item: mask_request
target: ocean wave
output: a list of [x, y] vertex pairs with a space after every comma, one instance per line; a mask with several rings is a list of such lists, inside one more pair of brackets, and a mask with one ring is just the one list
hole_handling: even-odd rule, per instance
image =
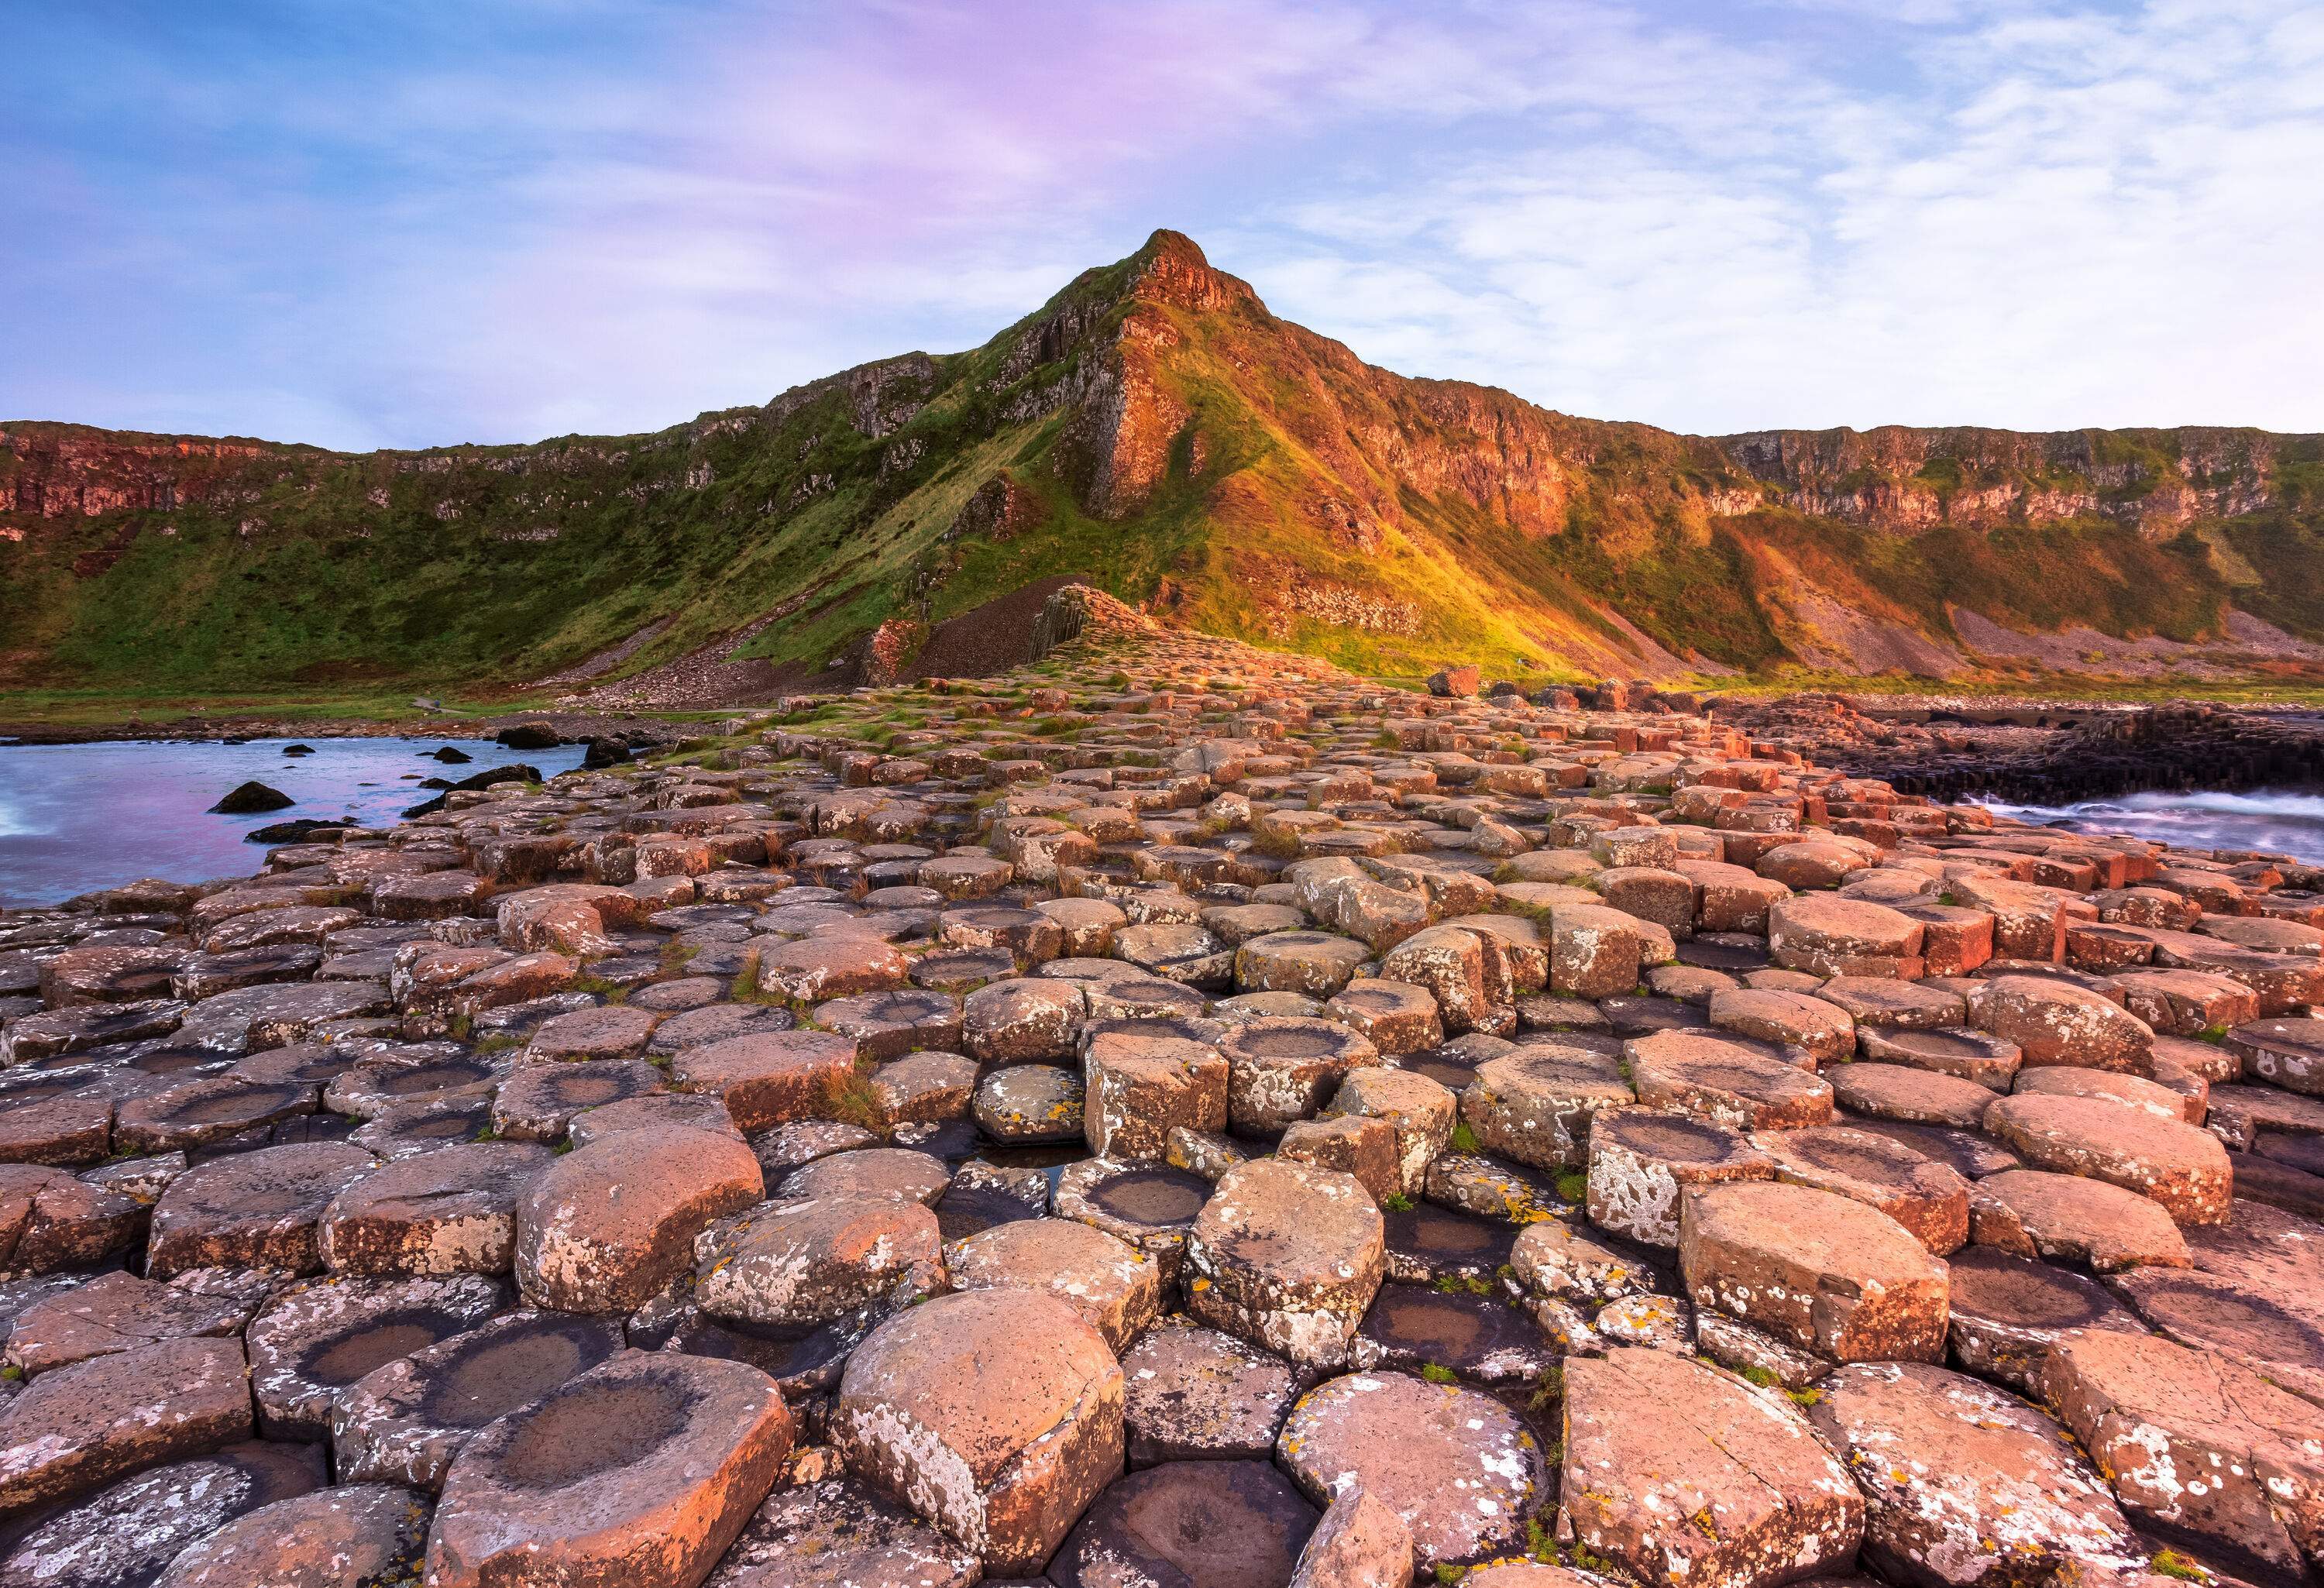
[[2309, 863], [2324, 864], [2324, 793], [2310, 788], [2229, 791], [2148, 792], [2052, 807], [1990, 800], [1981, 802], [1998, 817], [2091, 833], [2116, 833], [2190, 849], [2218, 849], [2282, 854]]

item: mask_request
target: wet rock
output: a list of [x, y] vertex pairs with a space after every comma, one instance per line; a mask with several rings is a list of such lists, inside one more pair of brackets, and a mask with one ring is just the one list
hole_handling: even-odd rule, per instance
[[208, 809], [214, 814], [243, 815], [266, 812], [291, 807], [296, 802], [279, 790], [254, 780], [239, 784]]
[[684, 1588], [700, 1582], [742, 1530], [774, 1482], [792, 1442], [793, 1426], [772, 1379], [743, 1363], [670, 1353], [622, 1353], [570, 1380], [531, 1407], [489, 1426], [467, 1441], [447, 1474], [427, 1553], [427, 1581], [439, 1588], [549, 1588], [593, 1581], [649, 1588]]
[[1102, 1493], [1065, 1540], [1044, 1574], [1059, 1588], [1107, 1588], [1135, 1583], [1204, 1584], [1208, 1588], [1277, 1588], [1289, 1580], [1320, 1513], [1265, 1461], [1203, 1461], [1168, 1463], [1130, 1473]]
[[1029, 1290], [997, 1289], [940, 1297], [881, 1325], [851, 1358], [830, 1415], [831, 1432], [852, 1470], [875, 1489], [930, 1519], [997, 1572], [1038, 1571], [1092, 1501], [1121, 1468], [1123, 1444], [1121, 1371], [1102, 1337], [1062, 1300]]
[[714, 1219], [752, 1205], [764, 1194], [763, 1177], [756, 1159], [742, 1142], [706, 1131], [651, 1126], [605, 1136], [557, 1160], [533, 1178], [518, 1207], [514, 1273], [527, 1300], [537, 1306], [571, 1312], [629, 1312], [657, 1292], [692, 1260], [694, 1237]]
[[1416, 1564], [1424, 1570], [1506, 1553], [1526, 1537], [1526, 1524], [1547, 1499], [1548, 1474], [1540, 1445], [1526, 1424], [1500, 1402], [1476, 1390], [1391, 1372], [1359, 1372], [1328, 1380], [1300, 1399], [1286, 1421], [1277, 1445], [1277, 1460], [1311, 1500], [1325, 1505], [1349, 1486], [1360, 1486], [1391, 1510], [1411, 1531]]
[[1196, 1317], [1308, 1367], [1330, 1367], [1345, 1361], [1349, 1342], [1385, 1275], [1384, 1230], [1379, 1208], [1352, 1176], [1264, 1159], [1232, 1170], [1220, 1183], [1196, 1219], [1185, 1246], [1190, 1307]]
[[1866, 1526], [1866, 1505], [1854, 1484], [1789, 1400], [1684, 1356], [1655, 1350], [1620, 1349], [1600, 1359], [1569, 1359], [1565, 1371], [1565, 1436], [1562, 1491], [1564, 1513], [1579, 1543], [1646, 1581], [1757, 1586], [1845, 1568], [1853, 1561]]
[[2085, 1571], [2130, 1568], [2146, 1555], [2101, 1480], [2048, 1417], [1973, 1379], [1931, 1365], [1881, 1363], [1845, 1367], [1823, 1380], [1809, 1417], [1869, 1500], [1864, 1554], [1869, 1565], [1893, 1579], [1959, 1588], [1994, 1588], [2048, 1577], [2072, 1565]]
[[273, 1588], [384, 1588], [410, 1579], [419, 1570], [426, 1542], [431, 1507], [406, 1489], [364, 1483], [313, 1492], [272, 1502], [245, 1514], [184, 1550], [158, 1581], [157, 1588], [243, 1588], [263, 1583]]
[[193, 1080], [164, 1091], [124, 1101], [115, 1111], [114, 1138], [121, 1150], [143, 1154], [183, 1150], [223, 1140], [317, 1109], [317, 1088], [294, 1083], [258, 1084], [226, 1075]]

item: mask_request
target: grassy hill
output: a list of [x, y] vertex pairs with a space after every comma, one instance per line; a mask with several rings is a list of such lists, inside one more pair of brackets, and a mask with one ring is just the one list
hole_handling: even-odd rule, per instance
[[2324, 676], [2324, 438], [2214, 429], [2048, 434], [1893, 429], [1702, 438], [1557, 414], [1490, 387], [1397, 376], [1272, 313], [1184, 237], [1164, 231], [1130, 259], [1084, 273], [1038, 310], [969, 353], [895, 357], [652, 434], [352, 455], [258, 441], [136, 434], [39, 422], [0, 424], [0, 688], [161, 697], [231, 692], [510, 691], [647, 633], [610, 671], [630, 672], [712, 645], [808, 673], [848, 654], [885, 622], [900, 639], [1041, 577], [1076, 573], [1166, 619], [1387, 674], [1416, 674], [1458, 657], [1514, 677], [1899, 674], [1972, 679], [2081, 671], [2096, 677]]

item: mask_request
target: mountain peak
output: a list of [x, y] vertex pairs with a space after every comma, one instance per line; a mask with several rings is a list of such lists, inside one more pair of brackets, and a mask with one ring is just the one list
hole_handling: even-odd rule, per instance
[[1243, 281], [1212, 267], [1204, 251], [1190, 236], [1172, 229], [1160, 228], [1154, 231], [1131, 260], [1130, 295], [1146, 300], [1170, 304], [1197, 311], [1214, 312], [1245, 303], [1264, 308], [1254, 290]]

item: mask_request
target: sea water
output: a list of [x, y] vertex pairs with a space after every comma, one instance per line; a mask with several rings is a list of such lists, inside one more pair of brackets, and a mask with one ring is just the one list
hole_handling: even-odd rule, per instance
[[[151, 876], [188, 882], [249, 874], [263, 863], [264, 848], [244, 840], [254, 829], [299, 817], [384, 826], [433, 793], [417, 784], [429, 776], [456, 781], [494, 767], [523, 762], [549, 776], [577, 767], [585, 752], [579, 744], [520, 752], [486, 741], [390, 738], [255, 739], [242, 743], [164, 741], [0, 746], [0, 907], [42, 904]], [[295, 802], [277, 811], [245, 816], [210, 815], [208, 808], [242, 782], [254, 780], [279, 789]], [[441, 764], [430, 752], [447, 743], [472, 758], [465, 763]], [[287, 747], [311, 744], [311, 755], [285, 755]]]

